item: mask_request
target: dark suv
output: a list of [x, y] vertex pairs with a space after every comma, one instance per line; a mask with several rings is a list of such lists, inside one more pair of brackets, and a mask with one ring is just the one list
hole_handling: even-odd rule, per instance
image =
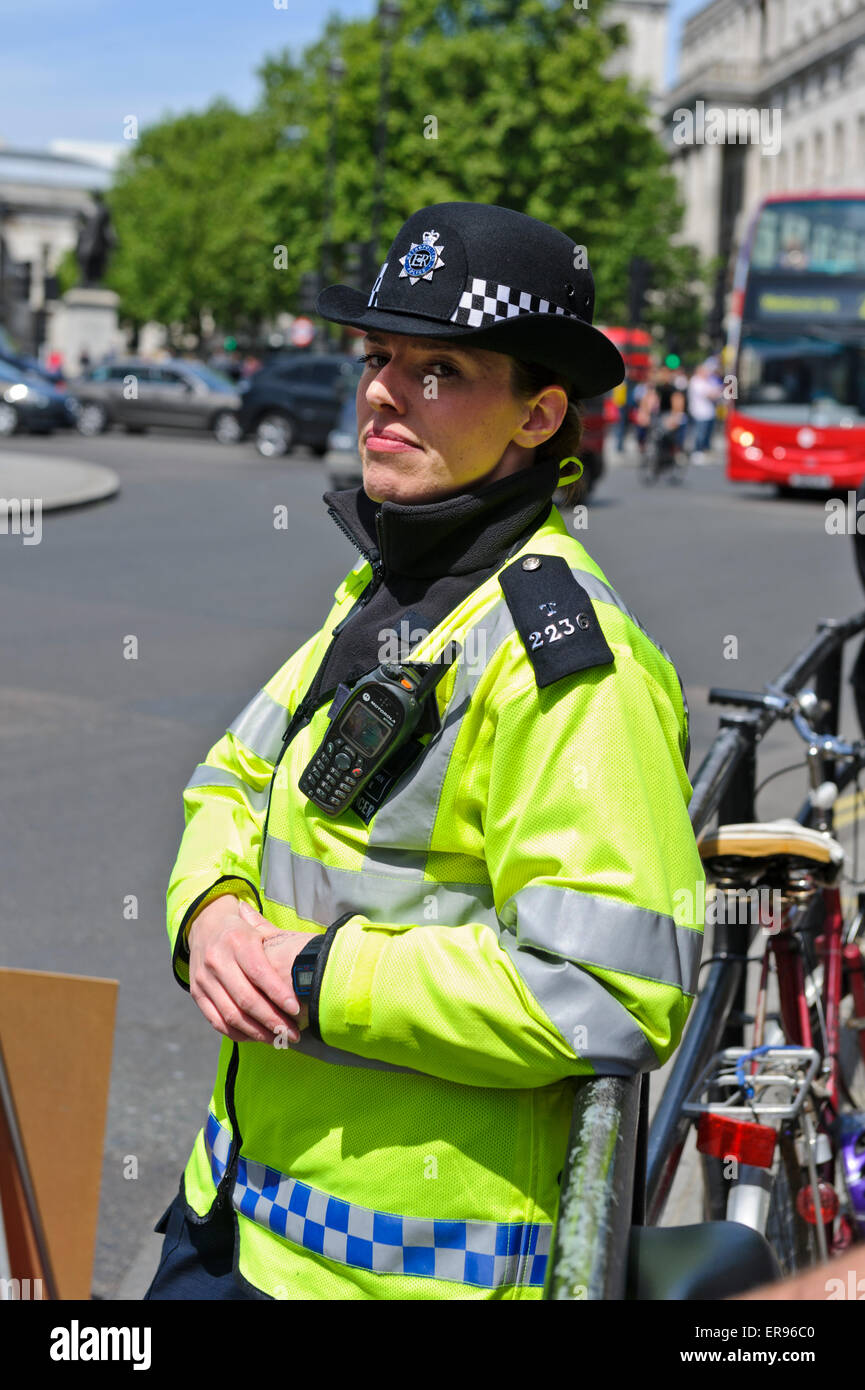
[[244, 435], [254, 434], [257, 449], [265, 458], [286, 455], [298, 444], [307, 445], [317, 456], [324, 456], [328, 447], [328, 436], [337, 421], [342, 403], [347, 395], [354, 395], [363, 367], [352, 358], [343, 354], [317, 354], [296, 353], [276, 356], [268, 361], [249, 380], [248, 388], [243, 396], [239, 419]]

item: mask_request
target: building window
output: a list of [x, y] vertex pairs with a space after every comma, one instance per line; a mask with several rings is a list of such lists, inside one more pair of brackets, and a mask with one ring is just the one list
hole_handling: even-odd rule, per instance
[[845, 131], [842, 121], [836, 121], [834, 127], [833, 152], [833, 179], [836, 184], [844, 183], [845, 176]]
[[825, 143], [823, 131], [814, 131], [812, 147], [812, 182], [816, 188], [825, 180], [824, 150]]
[[775, 191], [780, 192], [784, 192], [788, 190], [790, 186], [789, 159], [789, 152], [786, 148], [782, 148], [774, 159], [777, 169], [777, 181], [775, 187]]
[[794, 185], [797, 190], [804, 187], [805, 181], [805, 141], [800, 139], [796, 142], [795, 151], [794, 174]]

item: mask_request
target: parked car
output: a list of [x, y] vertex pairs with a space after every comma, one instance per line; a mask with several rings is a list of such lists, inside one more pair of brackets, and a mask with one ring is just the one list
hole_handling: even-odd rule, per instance
[[0, 325], [0, 362], [19, 371], [37, 375], [56, 387], [61, 387], [63, 383], [63, 377], [61, 372], [50, 369], [35, 359], [19, 352], [6, 331]]
[[328, 436], [336, 423], [344, 398], [349, 395], [353, 397], [362, 368], [353, 358], [340, 354], [319, 354], [297, 353], [281, 355], [267, 362], [249, 380], [240, 411], [240, 423], [244, 435], [253, 435], [257, 449], [264, 457], [277, 457], [289, 453], [299, 444], [309, 446], [317, 456], [324, 456], [328, 448]]
[[212, 431], [220, 443], [235, 443], [241, 436], [239, 412], [246, 383], [235, 383], [201, 363], [172, 358], [156, 362], [130, 358], [96, 365], [68, 384], [70, 393], [78, 402], [77, 427], [87, 437], [100, 434], [116, 423], [131, 433], [141, 433], [152, 427], [187, 428]]
[[[328, 476], [332, 489], [357, 487], [363, 483], [362, 464], [358, 446], [358, 434], [355, 393], [353, 391], [343, 402], [337, 422], [328, 439]], [[605, 409], [605, 397], [583, 399], [583, 434], [578, 456], [582, 462], [587, 483], [586, 498], [591, 492], [604, 469], [604, 439], [608, 421]]]
[[49, 433], [55, 429], [72, 426], [75, 422], [75, 403], [69, 396], [53, 387], [47, 380], [35, 373], [12, 366], [4, 361], [0, 361], [0, 437], [9, 437], [21, 429], [36, 433]]
[[361, 486], [363, 479], [362, 463], [358, 446], [358, 430], [355, 391], [344, 397], [337, 421], [327, 440], [328, 463], [327, 471], [330, 488], [336, 490]]

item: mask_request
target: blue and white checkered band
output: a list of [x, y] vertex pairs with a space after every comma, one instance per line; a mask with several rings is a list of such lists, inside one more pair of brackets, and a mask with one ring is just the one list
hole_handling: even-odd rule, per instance
[[458, 307], [451, 316], [451, 321], [460, 325], [475, 328], [487, 327], [497, 322], [527, 313], [548, 313], [577, 318], [581, 316], [538, 296], [481, 278], [472, 278], [471, 288], [463, 292]]
[[[466, 1220], [419, 1219], [370, 1209], [325, 1193], [265, 1165], [239, 1157], [231, 1204], [243, 1215], [296, 1245], [342, 1265], [379, 1273], [427, 1277], [487, 1288], [498, 1288], [507, 1284], [543, 1286], [553, 1227], [542, 1223], [501, 1223]], [[215, 1185], [224, 1173], [230, 1148], [229, 1131], [208, 1111], [205, 1141]]]

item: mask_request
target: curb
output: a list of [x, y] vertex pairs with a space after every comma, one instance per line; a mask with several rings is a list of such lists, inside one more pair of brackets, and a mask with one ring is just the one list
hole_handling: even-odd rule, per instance
[[0, 522], [11, 515], [20, 516], [27, 504], [43, 511], [54, 510], [101, 501], [116, 494], [120, 487], [119, 477], [114, 471], [102, 465], [46, 455], [0, 450]]

